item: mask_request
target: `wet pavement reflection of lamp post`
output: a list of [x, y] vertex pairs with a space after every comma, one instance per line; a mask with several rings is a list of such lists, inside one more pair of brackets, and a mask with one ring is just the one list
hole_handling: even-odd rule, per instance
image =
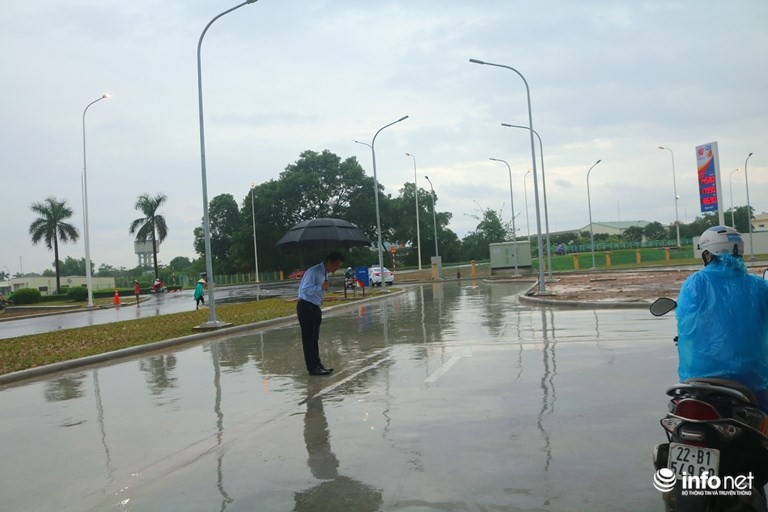
[[672, 164], [673, 189], [675, 201], [675, 220], [677, 240], [677, 247], [681, 247], [679, 226], [678, 205], [679, 198], [676, 189], [676, 182], [675, 169], [674, 154], [672, 150], [667, 147], [659, 146], [659, 149], [664, 150], [669, 150], [671, 155]]
[[375, 208], [377, 226], [378, 248], [378, 255], [379, 267], [383, 273], [384, 266], [383, 263], [383, 247], [380, 216], [379, 201], [379, 196], [376, 161], [375, 148], [375, 140], [379, 133], [386, 128], [402, 121], [408, 118], [410, 116], [406, 115], [399, 119], [380, 128], [374, 135], [371, 144], [368, 144], [354, 140], [354, 142], [365, 145], [371, 148], [373, 168]]
[[475, 59], [468, 59], [472, 63], [486, 65], [508, 69], [514, 72], [523, 80], [526, 90], [528, 113], [529, 122], [530, 144], [535, 200], [537, 227], [537, 238], [539, 257], [539, 293], [543, 293], [547, 290], [544, 275], [543, 253], [542, 250], [543, 246], [541, 218], [540, 212], [538, 186], [536, 161], [534, 139], [534, 127], [533, 127], [530, 91], [527, 80], [517, 69], [507, 65], [491, 63]]
[[746, 192], [747, 206], [747, 218], [749, 234], [750, 246], [750, 259], [752, 259], [754, 255], [752, 233], [752, 217], [750, 201], [749, 194], [748, 175], [747, 168], [749, 158], [754, 154], [751, 151], [745, 160], [745, 171], [744, 169], [745, 177]]
[[511, 210], [513, 239], [514, 261], [514, 270], [515, 274], [518, 274], [518, 252], [516, 242], [517, 236], [515, 224], [515, 217], [514, 206], [513, 193], [512, 176], [511, 169], [507, 161], [500, 159], [489, 157], [490, 160], [504, 163], [507, 166], [509, 174], [510, 192], [510, 198], [511, 202], [510, 206]]
[[106, 92], [99, 98], [93, 101], [86, 106], [83, 112], [82, 120], [83, 142], [83, 162], [82, 185], [83, 203], [84, 229], [85, 265], [88, 301], [87, 303], [88, 307], [93, 307], [93, 289], [90, 254], [89, 235], [89, 222], [87, 192], [86, 137], [85, 120], [87, 111], [90, 106], [100, 101], [111, 97], [111, 93]]
[[419, 216], [418, 193], [417, 179], [416, 168], [416, 161], [414, 155], [406, 152], [405, 154], [413, 159], [414, 171], [415, 204], [416, 214], [417, 247], [418, 251], [418, 270], [422, 270], [421, 252], [420, 233]]
[[432, 204], [433, 214], [434, 230], [435, 248], [435, 256], [438, 257], [439, 255], [438, 249], [437, 228], [436, 218], [435, 201], [435, 194], [432, 182], [431, 181], [428, 176], [425, 176], [425, 179], [429, 182], [431, 191]]
[[730, 203], [732, 222], [732, 226], [735, 230], [735, 222], [734, 211], [733, 196], [732, 179], [732, 175], [740, 170], [738, 167], [729, 174]]
[[209, 305], [208, 321], [197, 327], [201, 330], [213, 330], [228, 326], [230, 324], [218, 321], [216, 317], [214, 293], [214, 276], [212, 266], [210, 223], [208, 208], [206, 165], [202, 84], [201, 49], [204, 36], [212, 24], [221, 17], [241, 7], [255, 2], [257, 0], [246, 0], [246, 1], [219, 14], [209, 21], [201, 33], [197, 47], [197, 67], [199, 123], [201, 166], [203, 211], [203, 226], [205, 247], [206, 275], [208, 283]]
[[595, 258], [594, 239], [592, 218], [591, 205], [590, 191], [589, 186], [589, 178], [591, 171], [595, 166], [601, 162], [601, 160], [597, 160], [589, 169], [587, 174], [586, 183], [587, 181], [588, 203], [589, 213], [590, 233], [591, 243], [592, 265], [592, 269], [596, 268]]

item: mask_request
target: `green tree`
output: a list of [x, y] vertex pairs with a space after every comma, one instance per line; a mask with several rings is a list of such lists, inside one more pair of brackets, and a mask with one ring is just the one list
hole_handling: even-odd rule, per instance
[[[234, 272], [237, 268], [232, 250], [233, 240], [240, 229], [241, 219], [237, 203], [231, 194], [220, 194], [212, 199], [208, 204], [209, 212], [211, 253], [212, 260], [216, 262], [216, 267], [219, 272], [227, 273]], [[194, 247], [196, 252], [202, 256], [205, 256], [205, 246], [204, 231], [202, 226], [194, 229]]]
[[623, 231], [622, 236], [626, 241], [633, 242], [641, 242], [643, 238], [644, 234], [644, 229], [639, 226], [630, 226]]
[[[84, 276], [85, 274], [86, 265], [85, 258], [75, 259], [68, 255], [63, 262], [60, 262], [60, 271], [62, 276]], [[92, 271], [94, 265], [91, 261]]]
[[[355, 157], [343, 159], [327, 150], [320, 153], [308, 150], [301, 153], [300, 158], [294, 163], [287, 166], [278, 179], [265, 182], [246, 192], [240, 212], [241, 226], [235, 233], [232, 243], [233, 257], [244, 271], [254, 268], [253, 219], [255, 215], [259, 270], [291, 270], [302, 267], [323, 257], [322, 251], [298, 251], [275, 248], [275, 244], [284, 233], [298, 222], [314, 218], [329, 217], [341, 218], [358, 226], [372, 242], [377, 239], [373, 178], [367, 176]], [[383, 242], [394, 242], [394, 220], [397, 216], [392, 207], [392, 199], [383, 193], [383, 187], [379, 185], [380, 210]], [[355, 255], [362, 256], [362, 252], [357, 251]], [[368, 263], [356, 260], [356, 264]]]
[[667, 235], [667, 230], [660, 222], [656, 221], [648, 224], [643, 228], [643, 234], [647, 240], [659, 240], [665, 238]]
[[[754, 209], [745, 205], [743, 206], [734, 208], [733, 215], [735, 226], [733, 226], [736, 230], [743, 234], [749, 232], [749, 223], [753, 217]], [[731, 216], [729, 214], [724, 217], [729, 222]]]
[[158, 242], [162, 243], [167, 236], [168, 230], [166, 222], [163, 216], [157, 213], [158, 209], [166, 202], [167, 198], [164, 194], [160, 193], [153, 197], [145, 193], [138, 197], [135, 205], [135, 209], [142, 212], [144, 217], [136, 219], [130, 224], [129, 231], [130, 234], [136, 234], [135, 241], [144, 243], [151, 239], [153, 248], [154, 270], [155, 278], [158, 278], [157, 247]]
[[188, 257], [177, 256], [170, 261], [169, 266], [172, 269], [177, 272], [181, 272], [185, 271], [191, 267], [192, 263]]
[[32, 237], [32, 241], [35, 246], [42, 240], [49, 250], [53, 249], [56, 275], [56, 286], [57, 294], [60, 290], [59, 253], [58, 244], [60, 239], [63, 243], [77, 241], [79, 237], [79, 232], [73, 225], [66, 222], [73, 214], [73, 210], [67, 206], [66, 201], [58, 201], [55, 197], [51, 196], [41, 203], [34, 203], [29, 207], [32, 211], [40, 216], [33, 221], [29, 228], [29, 233]]
[[501, 220], [499, 212], [487, 208], [482, 210], [480, 216], [474, 216], [479, 222], [475, 230], [464, 238], [462, 242], [464, 257], [463, 259], [476, 260], [484, 260], [490, 258], [489, 244], [503, 242], [510, 239], [510, 232]]
[[422, 243], [421, 252], [422, 264], [429, 264], [431, 252], [425, 242], [429, 234], [434, 232], [433, 227], [430, 192], [422, 188], [418, 188], [418, 203], [419, 209], [418, 216], [419, 220], [417, 233], [416, 212], [416, 192], [414, 183], [406, 182], [399, 192], [399, 197], [392, 199], [391, 205], [392, 213], [393, 231], [392, 235], [394, 240], [412, 248], [401, 262], [412, 265], [418, 263], [419, 248], [418, 243], [420, 238]]

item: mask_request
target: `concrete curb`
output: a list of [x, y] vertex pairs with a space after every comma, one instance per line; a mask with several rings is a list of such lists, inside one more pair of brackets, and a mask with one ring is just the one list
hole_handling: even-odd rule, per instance
[[[237, 335], [272, 327], [297, 324], [298, 320], [293, 316], [287, 316], [231, 327], [225, 329], [198, 333], [185, 336], [126, 348], [118, 350], [71, 360], [59, 362], [0, 375], [0, 386], [11, 384], [58, 372], [89, 366], [116, 359], [127, 358], [149, 352], [161, 350], [175, 346], [213, 340], [231, 335]], [[356, 306], [360, 304], [394, 296], [405, 292], [403, 290], [397, 290], [385, 296], [370, 297], [343, 304], [334, 305], [322, 309], [323, 313]]]
[[538, 280], [522, 294], [518, 296], [520, 302], [535, 305], [544, 305], [557, 307], [567, 309], [645, 309], [650, 307], [651, 303], [646, 301], [640, 302], [607, 302], [560, 300], [553, 298], [545, 298], [532, 295], [533, 291], [538, 285]]

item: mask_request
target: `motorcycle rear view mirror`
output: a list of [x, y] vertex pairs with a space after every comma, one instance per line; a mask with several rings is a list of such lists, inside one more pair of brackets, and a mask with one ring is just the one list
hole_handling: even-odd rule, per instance
[[668, 313], [676, 308], [676, 301], [672, 299], [668, 298], [659, 298], [651, 304], [650, 309], [651, 314], [655, 316], [662, 316]]

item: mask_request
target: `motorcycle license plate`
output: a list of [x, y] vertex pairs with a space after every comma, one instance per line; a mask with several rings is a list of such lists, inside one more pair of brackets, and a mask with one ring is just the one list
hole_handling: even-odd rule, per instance
[[718, 476], [720, 450], [676, 443], [670, 443], [669, 447], [668, 468], [672, 470], [678, 478], [685, 475], [700, 476], [705, 470], [709, 476]]

